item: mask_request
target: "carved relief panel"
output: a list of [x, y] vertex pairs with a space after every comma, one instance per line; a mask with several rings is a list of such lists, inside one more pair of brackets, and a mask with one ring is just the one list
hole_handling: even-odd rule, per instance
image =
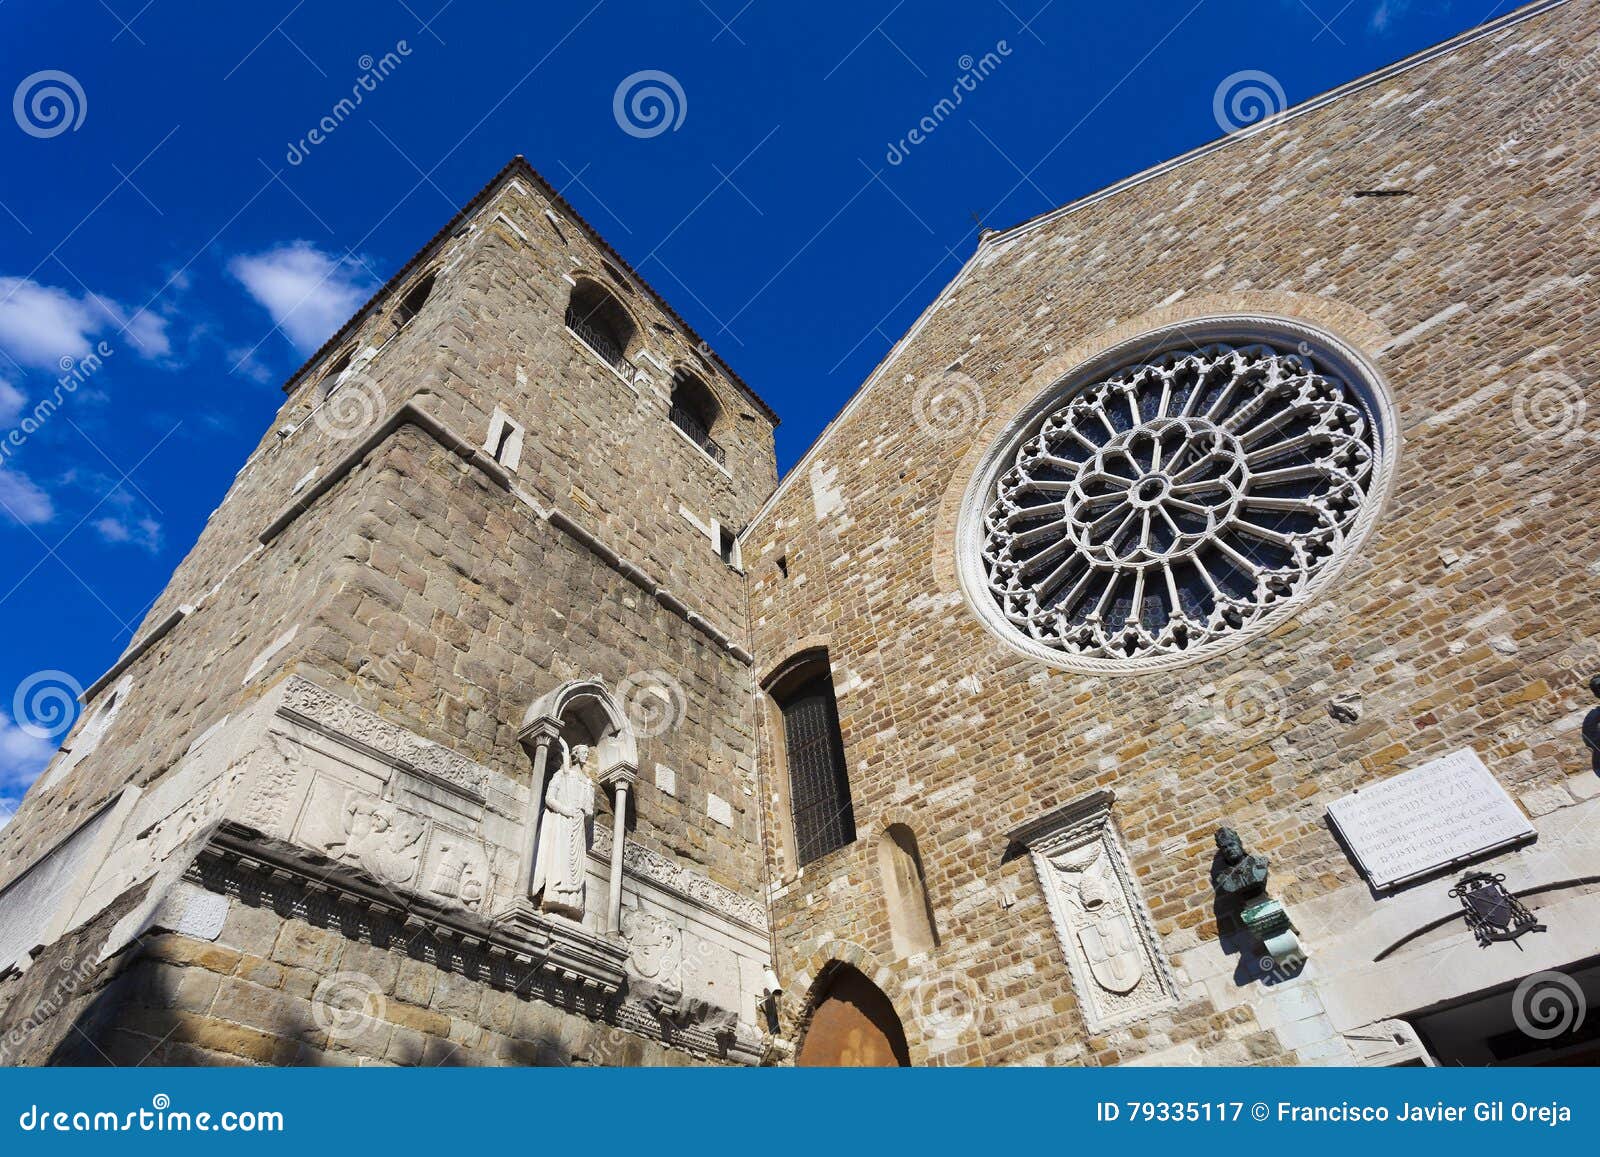
[[1177, 1003], [1176, 988], [1147, 910], [1110, 817], [1111, 792], [1097, 791], [1015, 831], [1011, 838], [1029, 849], [1090, 1032], [1098, 1032], [1132, 1022]]

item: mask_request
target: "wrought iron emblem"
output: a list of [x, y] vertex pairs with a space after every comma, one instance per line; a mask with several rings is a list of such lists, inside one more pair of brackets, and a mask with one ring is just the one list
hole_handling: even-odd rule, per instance
[[1516, 941], [1523, 933], [1547, 930], [1519, 900], [1503, 887], [1504, 875], [1475, 872], [1464, 876], [1448, 894], [1460, 901], [1465, 911], [1465, 917], [1479, 944], [1484, 947], [1496, 941]]

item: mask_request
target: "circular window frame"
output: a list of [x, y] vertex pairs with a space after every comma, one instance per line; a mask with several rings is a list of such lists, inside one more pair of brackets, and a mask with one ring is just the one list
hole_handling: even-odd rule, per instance
[[[1310, 602], [1322, 595], [1360, 552], [1381, 519], [1393, 493], [1401, 440], [1398, 414], [1390, 385], [1371, 360], [1329, 331], [1291, 318], [1258, 314], [1215, 314], [1157, 327], [1120, 342], [1086, 360], [1037, 391], [1003, 427], [983, 451], [964, 490], [956, 523], [956, 572], [963, 600], [986, 629], [1013, 651], [1057, 670], [1120, 677], [1170, 670], [1214, 659], [1275, 630]], [[1117, 659], [1071, 654], [1027, 637], [1003, 612], [991, 593], [982, 554], [987, 538], [985, 516], [1000, 475], [1013, 464], [1018, 448], [1040, 428], [1046, 418], [1078, 394], [1115, 373], [1152, 358], [1180, 344], [1198, 347], [1214, 344], [1308, 347], [1311, 359], [1352, 388], [1373, 426], [1372, 480], [1355, 521], [1335, 555], [1316, 570], [1299, 589], [1263, 615], [1228, 634], [1185, 650]]]

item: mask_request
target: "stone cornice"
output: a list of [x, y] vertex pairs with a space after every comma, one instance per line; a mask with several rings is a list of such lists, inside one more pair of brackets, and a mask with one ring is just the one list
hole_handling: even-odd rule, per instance
[[510, 475], [501, 466], [480, 449], [421, 408], [413, 399], [408, 399], [381, 421], [346, 454], [312, 483], [260, 533], [259, 542], [268, 546], [320, 498], [365, 460], [367, 456], [403, 426], [412, 424], [427, 433], [443, 446], [483, 473], [503, 490], [511, 491]]
[[1032, 849], [1086, 828], [1098, 828], [1106, 821], [1115, 798], [1112, 789], [1096, 789], [1015, 828], [1008, 835], [1008, 842]]
[[286, 850], [257, 841], [246, 829], [224, 824], [189, 867], [186, 879], [207, 889], [390, 951], [397, 951], [489, 987], [536, 999], [703, 1057], [753, 1065], [762, 1061], [764, 1038], [744, 1024], [729, 1032], [698, 1024], [680, 1025], [665, 1021], [628, 990], [628, 945], [589, 932], [576, 923], [525, 909], [499, 922], [408, 896], [404, 900], [380, 888], [298, 860]]
[[497, 924], [460, 909], [437, 906], [409, 893], [405, 898], [347, 876], [302, 864], [293, 855], [255, 840], [247, 829], [224, 824], [191, 867], [189, 876], [208, 889], [243, 895], [253, 889], [259, 899], [270, 899], [274, 908], [322, 926], [335, 926], [362, 941], [415, 943], [420, 936], [430, 943], [436, 965], [449, 969], [448, 957], [470, 957], [491, 975], [480, 977], [499, 987], [528, 990], [561, 1005], [616, 997], [625, 980], [626, 947], [596, 936], [575, 923], [537, 914], [516, 923]]
[[[278, 514], [258, 536], [259, 545], [250, 555], [272, 545], [292, 524], [404, 425], [415, 426], [484, 474], [501, 489], [534, 511], [538, 517], [576, 540], [608, 566], [649, 594], [656, 602], [706, 636], [738, 662], [748, 667], [754, 660], [751, 653], [643, 570], [604, 544], [594, 533], [560, 509], [545, 509], [524, 491], [513, 485], [509, 473], [483, 451], [412, 401], [408, 400], [393, 411]], [[200, 604], [182, 606], [157, 624], [79, 697], [85, 705], [194, 611]], [[221, 582], [207, 596], [221, 588]]]

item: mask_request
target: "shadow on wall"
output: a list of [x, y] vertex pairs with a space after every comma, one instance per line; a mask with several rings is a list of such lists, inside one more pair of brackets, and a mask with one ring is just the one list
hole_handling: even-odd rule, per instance
[[901, 1021], [888, 997], [859, 970], [839, 961], [826, 966], [816, 989], [815, 1002], [803, 1028], [803, 1037], [794, 1064], [805, 1067], [910, 1067], [909, 1050]]

